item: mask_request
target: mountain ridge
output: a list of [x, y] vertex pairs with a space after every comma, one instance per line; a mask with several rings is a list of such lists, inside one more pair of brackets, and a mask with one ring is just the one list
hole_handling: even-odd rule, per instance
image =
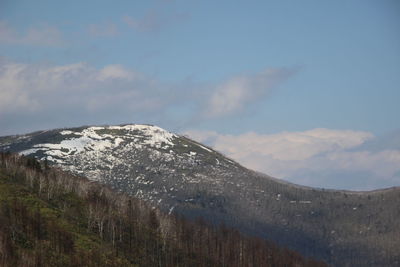
[[[190, 138], [190, 136], [183, 134], [174, 134], [180, 137], [185, 138], [198, 145], [200, 145], [234, 162], [242, 167], [267, 178], [283, 184], [301, 188], [306, 189], [326, 191], [336, 192], [340, 192], [356, 194], [361, 193], [380, 193], [378, 192], [394, 189], [400, 189], [400, 186], [394, 186], [375, 189], [369, 190], [359, 190], [337, 189], [333, 189], [329, 188], [308, 186], [294, 183], [281, 178], [277, 178], [269, 175], [263, 172], [250, 169], [242, 165], [234, 159], [219, 151], [205, 144], [203, 144]], [[50, 129], [33, 131], [34, 132], [28, 132], [21, 134], [14, 134], [10, 135], [0, 136], [0, 138], [16, 138], [25, 136], [29, 135], [33, 135], [42, 134], [51, 131], [61, 131], [71, 129], [79, 129], [93, 127], [102, 127], [119, 126], [138, 125], [156, 127], [161, 128], [153, 124], [143, 124], [127, 123], [117, 124], [118, 125], [105, 124], [83, 125], [75, 127], [66, 127]], [[1, 146], [6, 145], [5, 143]], [[1, 149], [4, 151], [4, 148]]]

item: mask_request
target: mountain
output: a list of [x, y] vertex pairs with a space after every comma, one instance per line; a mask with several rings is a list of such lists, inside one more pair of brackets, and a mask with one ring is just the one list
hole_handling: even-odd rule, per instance
[[224, 226], [214, 227], [201, 221], [193, 222], [160, 212], [139, 199], [115, 192], [104, 185], [51, 168], [46, 164], [35, 159], [7, 153], [0, 153], [0, 267], [29, 267], [33, 266], [54, 267], [59, 266], [68, 267], [85, 266], [89, 267], [112, 266], [118, 267], [129, 266], [177, 266], [256, 267], [286, 266], [325, 267], [324, 263], [305, 258], [296, 253], [257, 238], [243, 236], [238, 231]]
[[287, 183], [269, 176], [249, 170], [210, 148], [185, 137], [174, 134], [155, 126], [147, 125], [121, 125], [117, 126], [92, 126], [36, 132], [24, 135], [0, 137], [0, 150], [15, 152], [44, 160], [74, 174], [85, 176], [92, 180], [106, 184], [117, 190], [145, 200], [167, 212], [181, 214], [189, 218], [203, 217], [208, 221], [216, 224], [222, 222], [229, 226], [239, 228], [242, 232], [278, 242], [305, 255], [321, 259], [335, 266], [395, 266], [400, 264], [400, 229], [398, 225], [400, 218], [400, 188], [363, 192], [338, 191], [310, 188]]

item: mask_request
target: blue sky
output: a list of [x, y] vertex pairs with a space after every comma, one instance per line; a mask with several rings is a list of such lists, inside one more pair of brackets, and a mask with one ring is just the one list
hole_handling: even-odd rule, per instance
[[[400, 1], [375, 1], [140, 1], [35, 1], [3, 0], [0, 4], [0, 135], [21, 133], [41, 129], [89, 124], [110, 124], [131, 122], [156, 124], [177, 133], [186, 133], [216, 148], [247, 166], [293, 182], [322, 187], [356, 189], [370, 189], [400, 184], [400, 152], [396, 142], [399, 133], [400, 65]], [[283, 157], [280, 151], [291, 151], [297, 158]], [[373, 150], [367, 145], [371, 143], [380, 144], [381, 148]], [[354, 161], [353, 167], [345, 165]]]

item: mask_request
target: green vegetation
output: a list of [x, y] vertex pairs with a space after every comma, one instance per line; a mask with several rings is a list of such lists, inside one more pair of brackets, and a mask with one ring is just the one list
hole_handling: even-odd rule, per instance
[[47, 166], [45, 162], [39, 162], [32, 158], [28, 158], [2, 153], [0, 159], [0, 266], [217, 266], [325, 266], [323, 263], [305, 259], [295, 252], [280, 248], [273, 244], [254, 238], [245, 237], [237, 231], [223, 226], [213, 227], [200, 220], [194, 223], [178, 217], [166, 215], [137, 199], [116, 193], [106, 187], [79, 177], [75, 177]]
[[43, 197], [43, 193], [49, 193], [49, 191], [38, 194], [41, 189], [37, 179], [31, 180], [32, 184], [28, 185], [26, 180], [31, 174], [35, 175], [31, 168], [37, 168], [38, 161], [32, 166], [33, 159], [27, 158], [24, 165], [29, 166], [24, 172], [2, 168], [0, 174], [0, 266], [136, 266], [125, 259], [115, 255], [110, 245], [104, 242], [94, 233], [87, 231], [87, 224], [83, 221], [84, 207], [81, 199], [75, 194], [58, 192], [47, 199]]
[[123, 129], [96, 129], [95, 132], [100, 135], [106, 134], [113, 135], [122, 135], [127, 131]]

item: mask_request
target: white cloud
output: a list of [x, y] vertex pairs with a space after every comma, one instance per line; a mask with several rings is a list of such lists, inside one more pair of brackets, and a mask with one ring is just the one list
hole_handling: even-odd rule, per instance
[[0, 43], [11, 44], [29, 45], [48, 46], [60, 46], [66, 42], [63, 40], [61, 32], [54, 26], [44, 25], [34, 27], [30, 27], [27, 31], [23, 32], [19, 32], [13, 28], [4, 21], [0, 21]]
[[140, 76], [140, 74], [130, 70], [128, 70], [121, 65], [120, 65], [114, 64], [116, 65], [109, 65], [101, 69], [98, 74], [98, 80], [103, 81], [110, 79], [119, 79], [134, 80], [135, 78]]
[[[108, 65], [101, 69], [94, 68], [84, 63], [80, 63], [58, 66], [38, 65], [34, 64], [0, 63], [0, 116], [31, 111], [50, 110], [61, 108], [93, 111], [107, 109], [112, 105], [116, 105], [116, 109], [139, 110], [146, 108], [146, 103], [161, 103], [157, 98], [162, 96], [152, 96], [157, 89], [152, 80], [147, 78], [133, 70], [127, 69], [120, 65]], [[155, 104], [150, 108], [156, 108]]]
[[8, 64], [0, 67], [0, 113], [7, 111], [14, 111], [22, 109], [28, 111], [32, 111], [36, 109], [38, 105], [37, 101], [36, 101], [30, 97], [29, 93], [23, 90], [22, 89], [25, 83], [23, 80], [18, 79], [19, 75], [23, 72], [26, 66], [22, 64]]
[[297, 71], [293, 69], [277, 68], [275, 69], [267, 69], [259, 73], [250, 75], [240, 75], [232, 77], [215, 88], [214, 92], [211, 95], [205, 108], [205, 117], [219, 117], [231, 114], [242, 110], [247, 105], [267, 95], [279, 84], [287, 79]]
[[[187, 134], [196, 140], [206, 143], [249, 168], [297, 183], [313, 186], [353, 189], [372, 189], [377, 186], [400, 185], [400, 178], [398, 174], [400, 170], [400, 150], [386, 148], [380, 151], [363, 150], [362, 145], [376, 138], [370, 133], [358, 131], [321, 129], [314, 129], [309, 131], [299, 132], [286, 132], [275, 134], [259, 134], [252, 132], [239, 135], [225, 135], [214, 132], [188, 131]], [[334, 174], [344, 176], [331, 181], [322, 178], [335, 179]], [[365, 177], [353, 177], [356, 173], [361, 173]], [[357, 178], [357, 182], [350, 180]]]

